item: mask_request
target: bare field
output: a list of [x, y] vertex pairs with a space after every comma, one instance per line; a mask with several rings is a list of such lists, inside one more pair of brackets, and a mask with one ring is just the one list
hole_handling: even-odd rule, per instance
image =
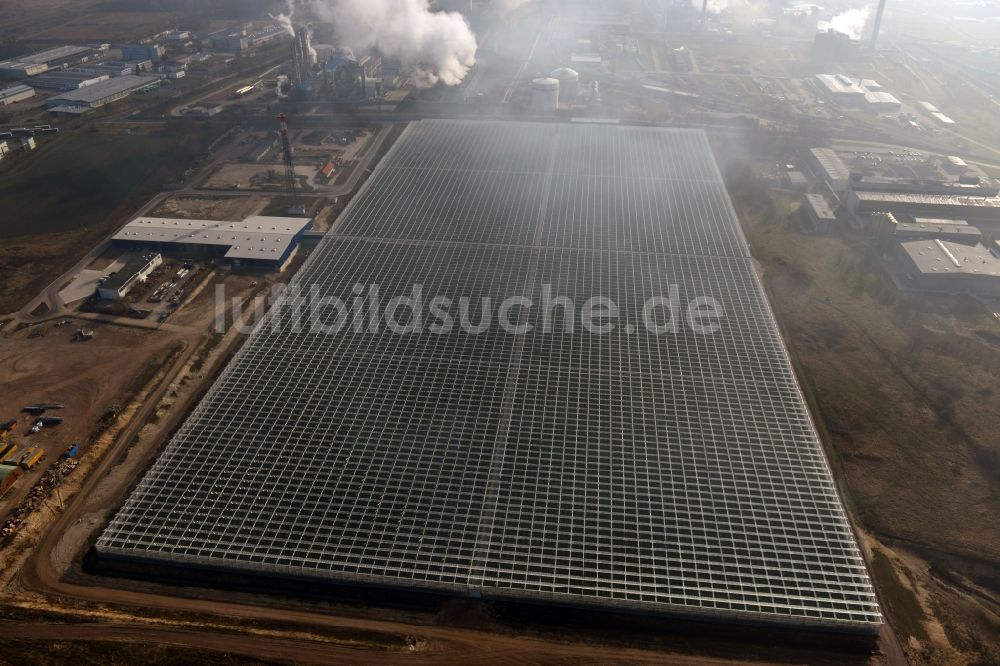
[[[167, 353], [175, 337], [169, 334], [72, 319], [70, 324], [58, 328], [51, 322], [7, 333], [0, 338], [0, 367], [4, 367], [4, 385], [13, 389], [0, 392], [0, 420], [17, 419], [19, 424], [12, 438], [22, 450], [30, 446], [43, 446], [48, 455], [39, 469], [26, 474], [0, 503], [0, 518], [5, 517], [7, 512], [40, 476], [42, 471], [76, 442], [86, 445], [97, 426], [98, 421], [108, 407], [124, 400], [149, 368], [157, 367], [159, 358]], [[21, 413], [21, 407], [36, 402], [54, 402], [63, 404], [64, 408], [50, 411], [52, 415], [62, 416], [65, 420], [61, 425], [43, 429], [35, 434], [27, 434], [34, 417]], [[95, 338], [87, 342], [70, 342], [74, 331], [83, 325], [95, 331]], [[30, 336], [43, 332], [43, 337]]]
[[34, 39], [75, 43], [82, 42], [105, 41], [117, 43], [129, 41], [170, 28], [174, 14], [166, 12], [129, 12], [111, 11], [109, 12], [89, 12], [70, 21], [35, 34]]
[[154, 209], [148, 214], [153, 217], [168, 217], [186, 219], [206, 219], [224, 221], [240, 221], [249, 216], [257, 214], [267, 206], [269, 199], [265, 197], [254, 196], [240, 197], [221, 197], [177, 196], [166, 198]]
[[[848, 507], [871, 536], [870, 546], [893, 553], [874, 573], [889, 614], [911, 659], [918, 663], [1000, 663], [1000, 540], [998, 478], [1000, 471], [1000, 400], [1000, 347], [991, 343], [1000, 328], [977, 304], [958, 298], [901, 297], [858, 241], [800, 235], [789, 215], [788, 200], [770, 200], [762, 183], [737, 168], [729, 171], [731, 191], [757, 258], [763, 267], [765, 283], [825, 440]], [[888, 562], [895, 577], [885, 575]]]

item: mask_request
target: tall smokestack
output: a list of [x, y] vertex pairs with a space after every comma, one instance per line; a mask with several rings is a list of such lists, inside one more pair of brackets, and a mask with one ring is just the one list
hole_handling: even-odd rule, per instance
[[876, 45], [885, 8], [886, 0], [880, 0], [876, 14], [870, 46], [870, 50], [874, 52], [876, 48]]
[[703, 23], [704, 22], [707, 16], [708, 0], [703, 0], [702, 19]]

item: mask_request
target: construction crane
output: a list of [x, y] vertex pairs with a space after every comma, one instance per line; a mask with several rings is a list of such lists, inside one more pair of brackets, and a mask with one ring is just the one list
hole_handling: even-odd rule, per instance
[[305, 206], [298, 192], [297, 178], [294, 166], [293, 151], [288, 132], [286, 115], [282, 113], [278, 116], [285, 168], [285, 181], [288, 203], [287, 214], [292, 215], [305, 215]]

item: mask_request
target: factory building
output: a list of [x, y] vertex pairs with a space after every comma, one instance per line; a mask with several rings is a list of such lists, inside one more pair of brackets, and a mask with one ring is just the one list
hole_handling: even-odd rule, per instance
[[869, 90], [864, 97], [866, 108], [881, 113], [891, 113], [901, 111], [902, 104], [900, 100], [890, 93], [883, 91], [873, 91]]
[[107, 80], [111, 78], [110, 74], [96, 74], [89, 71], [66, 70], [51, 71], [33, 78], [31, 83], [35, 88], [48, 89], [63, 92], [81, 89]]
[[122, 59], [128, 61], [139, 61], [150, 60], [155, 63], [159, 63], [165, 54], [165, 50], [162, 46], [155, 44], [127, 44], [120, 47]]
[[34, 96], [35, 92], [32, 87], [22, 84], [17, 84], [0, 89], [0, 106], [4, 106], [28, 99]]
[[850, 169], [833, 149], [825, 148], [812, 148], [810, 152], [810, 165], [816, 176], [824, 180], [835, 192], [840, 193], [846, 192], [849, 188], [851, 177]]
[[822, 93], [836, 103], [846, 106], [861, 106], [864, 102], [864, 98], [868, 91], [861, 87], [859, 81], [840, 74], [820, 74], [815, 77]]
[[241, 222], [140, 217], [130, 222], [111, 239], [114, 246], [148, 249], [171, 254], [189, 256], [217, 256], [236, 266], [282, 271], [295, 255], [301, 235], [311, 225], [311, 218], [252, 216]]
[[927, 116], [937, 124], [946, 127], [950, 127], [957, 124], [953, 119], [946, 115], [935, 105], [926, 101], [922, 101], [917, 104], [917, 109]]
[[897, 243], [889, 262], [889, 269], [896, 284], [903, 289], [954, 294], [974, 294], [1000, 296], [1000, 260], [980, 243], [962, 243], [937, 237], [901, 241]]
[[101, 48], [86, 46], [62, 46], [52, 48], [39, 52], [0, 62], [0, 75], [10, 78], [25, 78], [43, 73], [50, 69], [58, 69], [72, 66], [89, 60], [101, 52]]
[[857, 227], [861, 229], [870, 229], [875, 226], [873, 221], [876, 214], [891, 213], [898, 219], [909, 218], [923, 218], [965, 220], [986, 227], [990, 230], [1000, 229], [1000, 197], [978, 197], [955, 195], [914, 194], [883, 192], [852, 191], [848, 197], [848, 209]]
[[897, 216], [891, 212], [872, 216], [874, 228], [881, 246], [889, 248], [902, 241], [939, 238], [943, 240], [968, 244], [975, 244], [983, 241], [983, 235], [980, 229], [969, 224], [964, 220], [948, 218], [934, 218]]
[[832, 30], [816, 34], [812, 51], [812, 63], [819, 68], [825, 68], [852, 60], [857, 56], [860, 50], [858, 40], [853, 40], [848, 35]]
[[105, 62], [90, 64], [84, 66], [74, 67], [71, 71], [75, 72], [88, 73], [94, 75], [105, 75], [112, 77], [124, 76], [137, 73], [137, 62], [115, 61], [107, 61]]
[[108, 300], [117, 300], [122, 298], [137, 284], [141, 282], [159, 266], [163, 263], [160, 253], [147, 253], [128, 256], [125, 261], [125, 265], [98, 287], [98, 294], [100, 298]]
[[802, 208], [802, 213], [809, 230], [814, 233], [827, 234], [833, 233], [836, 229], [837, 217], [832, 207], [824, 196], [817, 194], [806, 194]]
[[552, 78], [537, 78], [532, 81], [531, 86], [532, 93], [531, 98], [531, 107], [533, 111], [549, 112], [558, 110], [559, 101], [559, 80]]
[[151, 89], [159, 85], [159, 79], [148, 76], [127, 75], [115, 78], [52, 98], [46, 101], [46, 107], [50, 112], [79, 115], [126, 97], [134, 93]]
[[880, 113], [887, 113], [898, 112], [902, 107], [900, 100], [890, 93], [884, 90], [878, 82], [870, 79], [856, 79], [840, 74], [818, 74], [816, 78], [821, 93], [827, 98], [838, 105], [852, 107], [857, 107]]

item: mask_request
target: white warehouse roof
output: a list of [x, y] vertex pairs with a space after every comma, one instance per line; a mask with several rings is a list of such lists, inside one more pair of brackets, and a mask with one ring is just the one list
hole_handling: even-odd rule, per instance
[[276, 260], [284, 256], [297, 236], [309, 226], [311, 218], [252, 216], [241, 222], [232, 222], [190, 219], [140, 217], [130, 222], [114, 236], [113, 240], [156, 243], [172, 243], [196, 245], [230, 246], [224, 256], [228, 259], [249, 259]]

